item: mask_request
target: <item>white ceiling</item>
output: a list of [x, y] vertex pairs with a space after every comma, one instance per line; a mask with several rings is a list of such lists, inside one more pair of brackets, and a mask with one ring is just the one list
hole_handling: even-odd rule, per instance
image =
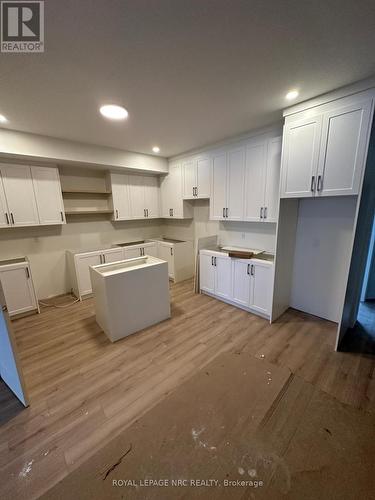
[[[45, 4], [46, 52], [42, 54], [0, 54], [0, 112], [9, 118], [8, 128], [146, 153], [151, 153], [152, 145], [159, 144], [162, 156], [170, 156], [275, 122], [281, 118], [281, 111], [287, 104], [283, 96], [291, 88], [298, 87], [301, 91], [299, 100], [304, 100], [375, 73], [375, 0], [327, 0], [323, 1], [281, 0], [47, 0]], [[119, 103], [127, 108], [130, 116], [127, 122], [115, 123], [102, 119], [97, 108], [104, 103]]]

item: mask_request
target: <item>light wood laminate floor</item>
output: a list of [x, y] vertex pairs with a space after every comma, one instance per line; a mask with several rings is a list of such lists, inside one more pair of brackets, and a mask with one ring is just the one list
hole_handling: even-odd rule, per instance
[[[290, 309], [272, 326], [265, 320], [207, 296], [194, 294], [191, 280], [171, 286], [172, 319], [138, 333], [112, 345], [95, 321], [93, 303], [91, 299], [64, 309], [42, 308], [42, 314], [16, 320], [14, 326], [30, 400], [30, 408], [21, 411], [19, 405], [10, 403], [6, 389], [0, 385], [0, 402], [6, 402], [4, 411], [0, 408], [0, 498], [35, 498], [65, 476], [167, 395], [221, 353], [245, 351], [256, 357], [278, 365], [285, 366], [302, 378], [330, 394], [343, 403], [372, 412], [375, 408], [374, 357], [366, 355], [334, 352], [336, 325]], [[62, 303], [71, 299], [64, 297], [57, 300]]]

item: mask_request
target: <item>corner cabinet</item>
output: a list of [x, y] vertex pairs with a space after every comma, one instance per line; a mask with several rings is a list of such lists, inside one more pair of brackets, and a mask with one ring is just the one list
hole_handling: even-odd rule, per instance
[[163, 177], [161, 177], [160, 184], [161, 206], [161, 212], [162, 218], [172, 218], [179, 219], [192, 218], [193, 214], [193, 209], [191, 204], [187, 201], [183, 201], [183, 173], [181, 163], [169, 163], [169, 173]]
[[119, 221], [137, 219], [151, 219], [160, 217], [160, 195], [159, 180], [157, 176], [134, 175], [109, 173], [109, 182], [111, 189], [111, 207], [113, 210], [113, 221]]
[[373, 100], [366, 92], [343, 98], [290, 115], [286, 117], [284, 129], [282, 157], [281, 192], [281, 198], [299, 198], [323, 196], [352, 195], [358, 195], [366, 159], [373, 112]]
[[57, 168], [53, 167], [44, 167], [9, 164], [0, 164], [0, 207], [2, 211], [0, 219], [0, 227], [18, 227], [44, 225], [65, 224], [65, 217], [59, 176]]
[[269, 319], [271, 316], [271, 312], [273, 285], [273, 263], [256, 259], [233, 259], [223, 253], [203, 249], [200, 253], [200, 290], [219, 299]]

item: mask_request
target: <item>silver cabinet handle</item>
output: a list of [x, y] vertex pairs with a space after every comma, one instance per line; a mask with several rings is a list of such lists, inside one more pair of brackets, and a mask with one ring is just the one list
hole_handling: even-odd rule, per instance
[[216, 259], [216, 257], [214, 257], [214, 262], [215, 268], [217, 266]]
[[6, 221], [8, 226], [10, 224], [9, 217], [7, 213], [5, 213]]
[[250, 264], [247, 264], [247, 274], [250, 275]]
[[263, 207], [261, 207], [260, 210], [260, 219], [263, 219]]
[[144, 209], [144, 217], [146, 217], [146, 209]]
[[323, 185], [323, 180], [322, 175], [318, 175], [317, 186], [317, 190], [318, 192], [322, 191]]
[[106, 258], [104, 253], [103, 255], [103, 262], [105, 265], [106, 262]]
[[149, 217], [149, 211], [150, 210], [146, 209], [147, 217]]
[[225, 208], [223, 208], [223, 218], [225, 218]]
[[310, 188], [311, 192], [314, 192], [315, 190], [315, 176], [313, 175], [311, 179], [311, 184]]
[[226, 218], [228, 218], [228, 208], [226, 208]]
[[211, 256], [211, 264], [213, 267], [214, 263], [214, 258], [215, 257]]
[[25, 270], [27, 279], [31, 278], [30, 277], [30, 273], [28, 267], [25, 267]]
[[250, 269], [251, 269], [250, 273], [252, 277], [253, 276], [255, 275], [254, 269], [254, 265], [252, 264]]
[[104, 263], [102, 261], [102, 255], [100, 254], [99, 256], [100, 260], [100, 264]]
[[64, 218], [63, 213], [64, 212], [60, 211], [61, 219], [62, 222], [64, 222]]
[[173, 256], [173, 249], [171, 246], [170, 251], [171, 256]]
[[116, 219], [118, 219], [119, 215], [118, 214], [118, 210], [117, 208], [115, 212], [116, 214]]
[[172, 207], [171, 212], [172, 218], [174, 215], [174, 210]]
[[15, 224], [13, 213], [10, 213], [12, 224]]
[[267, 207], [264, 207], [264, 219], [267, 219]]

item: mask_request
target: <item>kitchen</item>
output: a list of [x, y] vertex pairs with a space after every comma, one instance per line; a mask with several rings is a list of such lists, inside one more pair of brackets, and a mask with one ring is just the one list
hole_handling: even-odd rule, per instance
[[[362, 489], [355, 492], [357, 498], [368, 493], [370, 454], [355, 446], [343, 429], [357, 423], [367, 441], [372, 442], [370, 420], [375, 400], [372, 388], [374, 357], [346, 351], [345, 337], [355, 323], [346, 310], [360, 300], [350, 286], [354, 263], [361, 274], [365, 266], [355, 252], [364, 204], [372, 204], [370, 176], [373, 169], [375, 77], [354, 73], [322, 85], [324, 71], [311, 87], [285, 70], [283, 84], [276, 82], [277, 69], [272, 64], [274, 100], [268, 100], [262, 85], [253, 86], [251, 121], [242, 107], [222, 106], [227, 121], [212, 119], [200, 101], [199, 73], [191, 76], [192, 88], [171, 85], [166, 91], [165, 104], [183, 96], [184, 113], [174, 113], [180, 127], [173, 126], [171, 105], [159, 108], [160, 121], [143, 105], [149, 98], [137, 82], [147, 66], [133, 60], [139, 72], [128, 95], [107, 67], [114, 91], [106, 97], [103, 78], [93, 104], [85, 91], [57, 103], [55, 118], [30, 105], [24, 116], [12, 92], [12, 76], [6, 76], [9, 104], [0, 106], [0, 282], [4, 293], [0, 349], [0, 398], [8, 408], [0, 413], [0, 468], [5, 479], [0, 489], [1, 497], [69, 498], [78, 487], [81, 498], [117, 498], [104, 478], [116, 479], [115, 468], [142, 482], [145, 469], [153, 479], [184, 477], [194, 479], [197, 469], [207, 479], [262, 481], [267, 498], [277, 498], [286, 480], [280, 468], [266, 470], [256, 457], [282, 457], [292, 478], [289, 488], [296, 492], [310, 487], [307, 478], [300, 478], [297, 465], [305, 460], [304, 447], [312, 449], [311, 435], [318, 435], [312, 466], [316, 496], [332, 486], [339, 496], [340, 457], [331, 461], [330, 479], [321, 474], [324, 456], [352, 445], [364, 464]], [[144, 37], [156, 28], [139, 6], [118, 6], [118, 20], [97, 4], [92, 16], [106, 15], [117, 25], [126, 13], [145, 16]], [[64, 96], [71, 84], [66, 73], [60, 72], [50, 53], [29, 55], [63, 78], [54, 84]], [[292, 438], [300, 456], [292, 459], [279, 440], [278, 427], [288, 419]], [[26, 72], [36, 78], [31, 91], [49, 108], [53, 94], [38, 94], [41, 82], [25, 55]], [[82, 79], [94, 81], [99, 72], [89, 56]], [[1, 357], [10, 358], [17, 381], [1, 372]], [[248, 7], [238, 5], [232, 13], [239, 25], [249, 16]], [[229, 476], [217, 475], [206, 454], [221, 462]], [[215, 31], [231, 9], [227, 8], [210, 19]], [[57, 31], [56, 14], [62, 6], [48, 7], [52, 26]], [[20, 75], [23, 70], [14, 55], [5, 56]], [[203, 19], [197, 13], [194, 17], [204, 41]], [[221, 99], [213, 92], [212, 117]], [[22, 386], [21, 403], [11, 400]], [[168, 68], [165, 74], [156, 72], [165, 86]], [[188, 37], [198, 57], [200, 47]], [[243, 126], [230, 120], [242, 115]], [[339, 417], [344, 425], [331, 430]], [[292, 410], [299, 403], [301, 419]], [[325, 73], [332, 62], [326, 54]], [[159, 90], [157, 77], [151, 95]], [[232, 498], [246, 493], [241, 487]], [[90, 479], [94, 472], [103, 482]], [[153, 498], [162, 498], [154, 487]], [[109, 63], [101, 52], [102, 65]], [[362, 230], [363, 241], [371, 237]], [[240, 60], [232, 60], [239, 71]]]

